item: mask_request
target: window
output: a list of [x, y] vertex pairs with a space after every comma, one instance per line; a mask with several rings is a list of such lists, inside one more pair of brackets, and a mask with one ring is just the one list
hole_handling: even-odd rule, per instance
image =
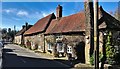
[[33, 41], [32, 43], [31, 41], [31, 45], [34, 47], [35, 46]]
[[67, 53], [72, 53], [72, 46], [67, 46]]
[[41, 46], [38, 46], [38, 49], [41, 49]]
[[48, 50], [52, 50], [52, 44], [50, 43], [48, 43]]
[[60, 35], [55, 37], [57, 38], [58, 39], [59, 39], [63, 37], [64, 36]]
[[64, 47], [62, 43], [57, 43], [57, 51], [60, 52], [64, 52]]

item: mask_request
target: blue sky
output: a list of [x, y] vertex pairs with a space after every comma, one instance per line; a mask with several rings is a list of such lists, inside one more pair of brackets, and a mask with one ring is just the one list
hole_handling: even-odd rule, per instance
[[[0, 12], [2, 15], [2, 22], [1, 24], [0, 22], [0, 27], [2, 23], [2, 29], [3, 28], [12, 28], [13, 30], [13, 26], [16, 25], [16, 30], [20, 30], [25, 23], [25, 22], [29, 22], [28, 23], [33, 25], [34, 24], [41, 18], [44, 17], [49, 14], [54, 13], [56, 14], [56, 8], [59, 3], [62, 7], [63, 5], [63, 16], [67, 16], [78, 12], [84, 10], [84, 6], [83, 2], [2, 2], [2, 11], [0, 11]], [[99, 3], [103, 8], [104, 10], [108, 12], [112, 11], [113, 12], [117, 9], [118, 3], [116, 2], [103, 2], [105, 3], [101, 2], [103, 3]], [[0, 18], [1, 20], [1, 16]]]

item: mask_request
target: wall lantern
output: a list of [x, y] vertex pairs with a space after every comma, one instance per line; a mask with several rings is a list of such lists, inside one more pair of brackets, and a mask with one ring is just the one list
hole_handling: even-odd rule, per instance
[[89, 36], [85, 36], [86, 42], [88, 45], [90, 41], [89, 39]]

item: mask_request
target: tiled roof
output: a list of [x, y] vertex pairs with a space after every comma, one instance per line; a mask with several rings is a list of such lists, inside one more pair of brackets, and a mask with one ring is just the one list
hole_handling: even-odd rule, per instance
[[60, 33], [74, 32], [78, 32], [85, 31], [85, 16], [84, 12], [80, 12], [69, 16], [63, 17], [59, 19], [53, 19], [50, 24], [48, 28], [45, 33], [46, 34]]
[[49, 24], [53, 17], [54, 19], [55, 17], [55, 15], [53, 13], [39, 20], [29, 29], [24, 33], [24, 35], [35, 34], [36, 33], [45, 31]]
[[102, 7], [100, 7], [101, 14], [103, 18], [100, 19], [104, 22], [100, 22], [99, 27], [101, 29], [105, 28], [117, 30], [120, 30], [120, 21], [119, 21], [114, 17], [109, 14], [105, 11], [104, 11]]
[[[26, 31], [26, 27], [22, 28], [16, 35], [17, 36], [21, 35]], [[28, 30], [31, 26], [32, 28], [32, 25], [28, 25]]]

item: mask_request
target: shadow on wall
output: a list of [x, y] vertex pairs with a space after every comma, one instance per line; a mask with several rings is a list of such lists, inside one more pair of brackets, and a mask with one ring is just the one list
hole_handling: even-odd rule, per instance
[[82, 42], [79, 42], [77, 46], [76, 44], [76, 54], [78, 58], [77, 59], [78, 61], [79, 59], [81, 63], [85, 63], [85, 44], [82, 40]]

